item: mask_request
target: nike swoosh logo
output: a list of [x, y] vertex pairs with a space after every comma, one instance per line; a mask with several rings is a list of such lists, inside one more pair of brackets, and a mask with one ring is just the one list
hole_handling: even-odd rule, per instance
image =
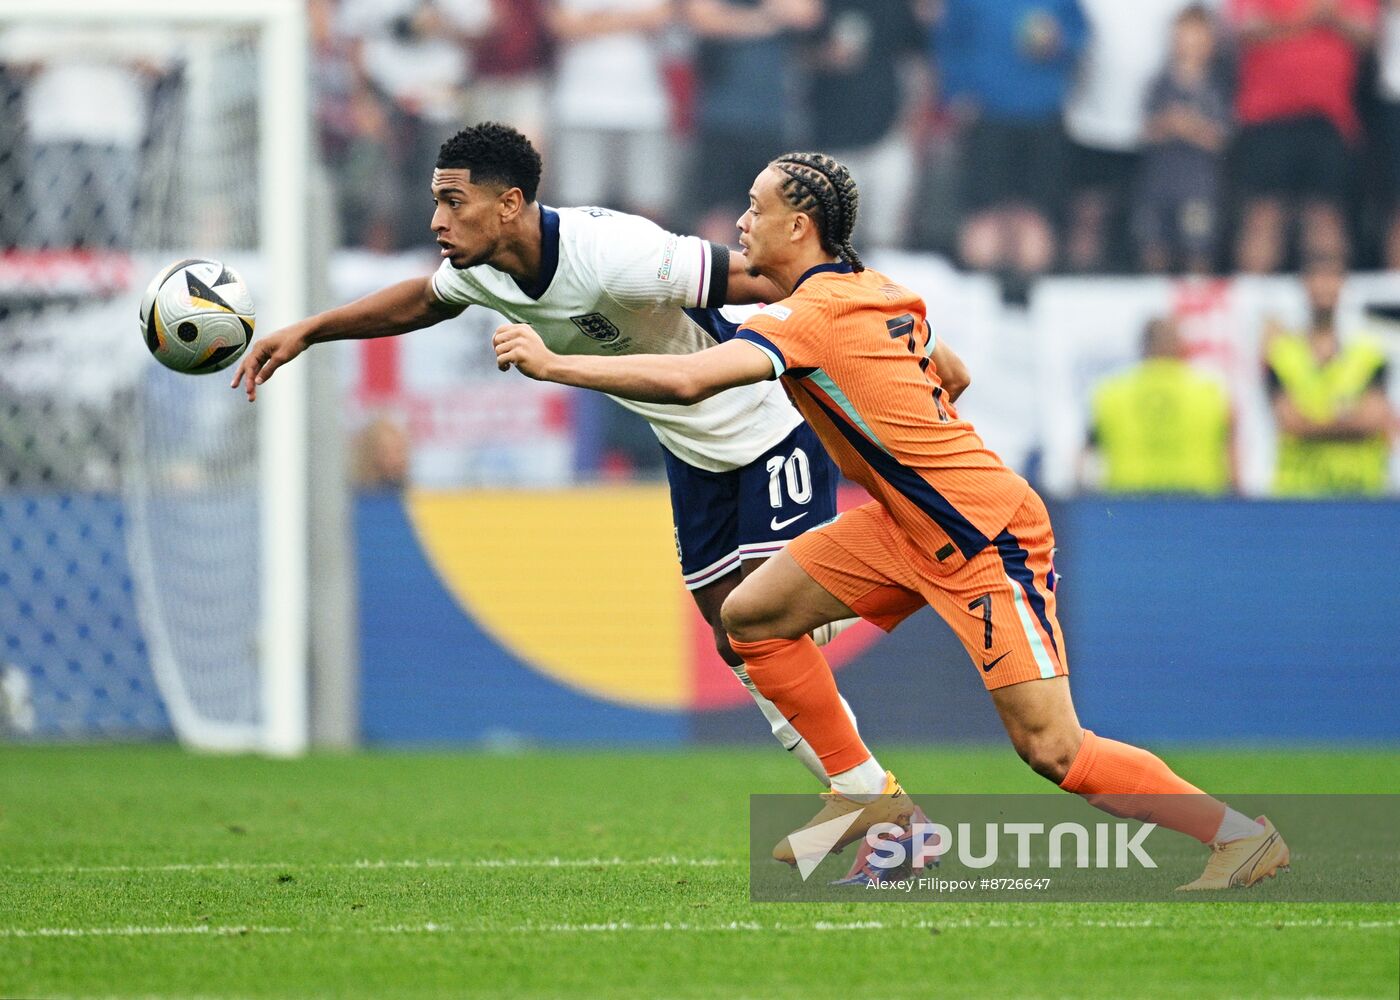
[[781, 530], [786, 527], [807, 516], [808, 511], [785, 520], [779, 522], [776, 517], [772, 518], [770, 522], [770, 530], [775, 531]]
[[1009, 651], [1002, 654], [989, 663], [982, 663], [982, 668], [984, 672], [988, 672], [992, 669], [1003, 659], [1009, 654]]

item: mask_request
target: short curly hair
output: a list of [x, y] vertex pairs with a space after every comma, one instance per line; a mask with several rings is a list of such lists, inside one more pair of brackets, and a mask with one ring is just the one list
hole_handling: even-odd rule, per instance
[[498, 122], [485, 122], [461, 130], [442, 144], [435, 164], [438, 169], [468, 169], [473, 183], [498, 183], [508, 188], [519, 187], [528, 203], [535, 201], [542, 170], [542, 159], [528, 138], [512, 127]]

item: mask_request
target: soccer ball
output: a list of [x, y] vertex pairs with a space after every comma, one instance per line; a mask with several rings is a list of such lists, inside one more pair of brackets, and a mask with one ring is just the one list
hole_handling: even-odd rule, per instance
[[226, 265], [214, 260], [196, 258], [182, 260], [163, 268], [149, 284], [140, 306], [141, 331], [148, 348], [157, 360], [172, 370], [192, 374], [212, 373], [228, 366], [240, 356], [254, 337], [254, 309], [251, 294], [240, 276]]

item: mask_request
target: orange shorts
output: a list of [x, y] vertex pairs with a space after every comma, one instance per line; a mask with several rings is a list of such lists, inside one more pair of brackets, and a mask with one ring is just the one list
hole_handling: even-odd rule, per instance
[[1008, 524], [986, 549], [946, 575], [938, 575], [905, 554], [904, 547], [912, 544], [882, 506], [874, 501], [846, 512], [835, 521], [801, 535], [785, 549], [817, 583], [865, 619], [888, 631], [925, 604], [932, 607], [953, 629], [980, 670], [987, 689], [1068, 674], [1063, 635], [1056, 616], [1055, 578], [1052, 565], [1054, 539], [1046, 507], [1032, 490]]

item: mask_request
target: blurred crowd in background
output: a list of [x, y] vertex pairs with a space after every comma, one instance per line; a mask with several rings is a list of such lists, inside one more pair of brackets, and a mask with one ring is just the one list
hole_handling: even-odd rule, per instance
[[[1347, 274], [1334, 258], [1319, 258], [1307, 264], [1302, 277], [1305, 305], [1302, 322], [1290, 327], [1269, 316], [1258, 338], [1265, 403], [1275, 440], [1268, 494], [1280, 497], [1381, 496], [1387, 492], [1397, 419], [1389, 398], [1389, 365], [1385, 347], [1367, 327], [1397, 319], [1395, 306], [1373, 306], [1360, 329], [1342, 316], [1340, 309]], [[1085, 451], [1076, 477], [1082, 487], [1109, 493], [1221, 496], [1244, 491], [1244, 446], [1240, 435], [1241, 401], [1232, 398], [1229, 382], [1202, 364], [1179, 318], [1168, 314], [1150, 318], [1141, 334], [1141, 361], [1098, 380], [1090, 392]]]
[[588, 0], [313, 0], [322, 145], [338, 181], [346, 242], [384, 250], [417, 245], [423, 240], [422, 190], [439, 142], [463, 123], [495, 118], [515, 124], [537, 141], [546, 155], [545, 197], [559, 204], [605, 204], [647, 214], [674, 228], [729, 241], [748, 185], [769, 157], [791, 147], [817, 147], [849, 162], [862, 186], [861, 244], [940, 251], [970, 269], [998, 272], [1011, 287], [1043, 273], [1276, 272], [1324, 255], [1361, 268], [1400, 265], [1400, 0]]
[[[464, 123], [492, 119], [513, 123], [535, 139], [546, 156], [545, 198], [557, 204], [605, 204], [646, 214], [671, 227], [728, 241], [750, 180], [772, 155], [792, 147], [818, 147], [849, 162], [862, 186], [861, 245], [939, 251], [967, 268], [999, 273], [1010, 287], [1044, 273], [1271, 273], [1326, 255], [1362, 269], [1400, 266], [1400, 0], [617, 0], [309, 0], [321, 153], [333, 176], [344, 244], [387, 251], [424, 245], [427, 179], [439, 143]], [[63, 243], [66, 230], [54, 215], [76, 199], [122, 206], [133, 200], [101, 196], [132, 182], [161, 74], [161, 48], [147, 40], [122, 57], [109, 34], [104, 47], [45, 50], [12, 38], [0, 46], [0, 141], [18, 150], [0, 170], [65, 158], [70, 189], [34, 201], [28, 237]], [[119, 244], [131, 221], [113, 206], [103, 227], [75, 236], [92, 244]], [[71, 178], [93, 177], [86, 192]]]
[[[820, 148], [850, 165], [862, 192], [856, 246], [936, 252], [963, 269], [996, 275], [1007, 305], [1023, 304], [1034, 280], [1044, 275], [1306, 273], [1311, 315], [1307, 328], [1269, 339], [1263, 361], [1281, 446], [1279, 492], [1380, 492], [1396, 421], [1386, 400], [1386, 355], [1370, 341], [1339, 342], [1332, 313], [1346, 271], [1400, 269], [1400, 0], [483, 0], [308, 0], [319, 154], [330, 178], [341, 245], [385, 253], [429, 247], [430, 176], [440, 142], [468, 122], [504, 120], [531, 136], [545, 157], [541, 199], [554, 205], [605, 205], [644, 214], [671, 228], [730, 243], [752, 179], [772, 156], [791, 148]], [[151, 33], [65, 33], [19, 28], [0, 36], [0, 188], [12, 192], [0, 221], [0, 245], [47, 248], [132, 246], [143, 164], [157, 147], [162, 94], [181, 87], [175, 62]], [[1104, 386], [1093, 402], [1090, 483], [1124, 490], [1227, 492], [1233, 484], [1230, 400], [1193, 377], [1168, 318], [1144, 332], [1143, 366]], [[621, 419], [607, 432], [639, 456], [656, 455], [649, 433]], [[1193, 449], [1175, 467], [1170, 447]]]

